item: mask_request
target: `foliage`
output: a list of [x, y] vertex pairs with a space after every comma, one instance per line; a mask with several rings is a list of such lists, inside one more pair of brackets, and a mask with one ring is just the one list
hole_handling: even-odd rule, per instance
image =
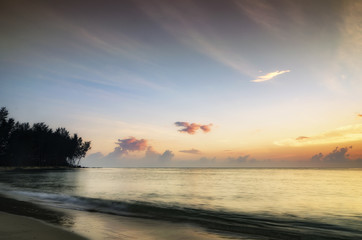
[[44, 123], [36, 123], [31, 127], [29, 123], [23, 123], [17, 122], [13, 119], [8, 117], [8, 110], [3, 106], [0, 110], [0, 166], [64, 166], [73, 167], [78, 166], [81, 158], [85, 157], [86, 153], [90, 148], [90, 142], [83, 142], [83, 139], [76, 134], [70, 135], [68, 131], [64, 128], [58, 128], [54, 131]]

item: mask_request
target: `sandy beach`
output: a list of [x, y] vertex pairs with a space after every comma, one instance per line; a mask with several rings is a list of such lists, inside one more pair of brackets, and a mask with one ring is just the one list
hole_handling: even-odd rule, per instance
[[0, 239], [13, 240], [26, 240], [30, 239], [43, 240], [61, 240], [65, 239], [72, 240], [85, 240], [86, 238], [80, 236], [73, 233], [57, 227], [52, 225], [47, 224], [39, 220], [23, 216], [16, 215], [3, 212], [0, 212]]
[[15, 239], [20, 240], [24, 239], [51, 240], [63, 239], [76, 240], [80, 239], [84, 240], [87, 239], [57, 226], [64, 225], [67, 221], [67, 216], [62, 212], [39, 206], [31, 203], [10, 198], [0, 194], [0, 239], [9, 240]]

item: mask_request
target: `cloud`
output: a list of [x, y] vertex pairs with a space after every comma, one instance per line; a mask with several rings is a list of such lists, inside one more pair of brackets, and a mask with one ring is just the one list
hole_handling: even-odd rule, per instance
[[312, 157], [310, 160], [312, 162], [321, 162], [323, 158], [324, 155], [321, 153], [319, 153], [313, 156]]
[[130, 137], [125, 139], [118, 139], [118, 142], [114, 142], [119, 146], [114, 148], [114, 151], [110, 153], [103, 158], [108, 159], [118, 159], [122, 157], [123, 155], [127, 155], [130, 152], [139, 151], [143, 151], [146, 149], [147, 145], [147, 140], [143, 139], [138, 140], [134, 137]]
[[159, 157], [159, 153], [154, 150], [152, 146], [149, 146], [147, 149], [146, 153], [145, 154], [145, 158], [148, 159], [154, 159]]
[[159, 162], [163, 163], [167, 162], [171, 161], [171, 160], [174, 156], [174, 155], [171, 150], [166, 150], [165, 152], [161, 154], [154, 150], [152, 146], [149, 146], [146, 151], [144, 160], [146, 160], [149, 162], [154, 162], [152, 163]]
[[344, 147], [339, 149], [337, 146], [331, 153], [330, 153], [326, 155], [323, 159], [324, 161], [329, 162], [344, 162], [351, 159], [347, 158], [349, 157], [349, 154], [347, 154], [348, 150], [348, 149], [352, 149], [352, 146], [348, 146], [350, 147]]
[[173, 151], [167, 150], [161, 155], [160, 154], [159, 160], [163, 162], [167, 162], [171, 161], [171, 160], [174, 156], [175, 155], [171, 152]]
[[362, 117], [362, 114], [359, 114], [356, 116], [361, 117]]
[[[124, 139], [118, 139], [117, 146], [113, 151], [106, 155], [101, 154], [103, 153], [98, 152], [88, 155], [83, 162], [84, 166], [93, 167], [153, 167], [168, 166], [174, 156], [173, 152], [169, 150], [165, 150], [162, 154], [158, 153], [152, 146], [148, 146], [147, 140], [143, 139], [137, 139], [133, 137], [131, 137]], [[136, 158], [132, 157], [124, 157], [130, 152], [134, 152], [136, 151], [145, 151], [145, 156]]]
[[211, 128], [212, 124], [208, 124], [210, 125], [201, 125], [200, 128], [202, 130], [206, 133], [206, 132], [210, 132], [211, 130]]
[[280, 24], [281, 17], [277, 13], [275, 8], [272, 4], [268, 4], [268, 2], [258, 1], [235, 1], [235, 3], [243, 13], [251, 19], [251, 20], [265, 28], [272, 31], [276, 31], [279, 30], [277, 26], [281, 25]]
[[214, 124], [203, 125], [195, 123], [181, 122], [175, 122], [175, 125], [181, 127], [185, 127], [178, 131], [180, 132], [184, 132], [190, 134], [195, 134], [197, 130], [201, 129], [202, 131], [206, 133], [211, 131], [211, 126]]
[[271, 72], [267, 74], [262, 76], [258, 76], [257, 79], [251, 81], [254, 82], [262, 82], [270, 80], [279, 75], [290, 72], [290, 70], [282, 70], [284, 71], [279, 71]]
[[340, 20], [338, 25], [336, 25], [339, 36], [338, 45], [335, 46], [335, 51], [336, 55], [331, 59], [331, 65], [327, 67], [329, 74], [324, 79], [324, 83], [328, 89], [341, 93], [351, 93], [346, 86], [353, 86], [354, 89], [361, 89], [362, 85], [360, 79], [362, 73], [361, 69], [362, 61], [361, 55], [362, 43], [362, 26], [361, 21], [362, 1], [345, 1], [341, 8]]
[[328, 131], [306, 138], [302, 136], [295, 139], [290, 138], [277, 141], [274, 142], [275, 145], [282, 146], [293, 146], [297, 147], [301, 146], [316, 145], [325, 144], [340, 143], [356, 141], [362, 141], [362, 124], [356, 124], [354, 125], [349, 125], [338, 128], [333, 130]]
[[360, 82], [361, 67], [362, 61], [361, 57], [362, 41], [362, 28], [361, 21], [362, 1], [352, 1], [345, 5], [343, 17], [341, 24], [339, 25], [340, 35], [340, 48], [337, 50], [339, 54], [337, 59], [337, 63], [341, 71], [342, 72], [346, 72], [347, 68], [350, 72], [354, 76], [355, 85]]
[[257, 1], [251, 0], [242, 0], [244, 1], [233, 0], [237, 8], [242, 14], [249, 18], [249, 20], [255, 23], [260, 28], [264, 29], [274, 36], [277, 36], [282, 39], [290, 39], [290, 32], [296, 33], [295, 36], [300, 36], [300, 34], [304, 33], [306, 28], [310, 26], [309, 22], [313, 22], [313, 20], [304, 12], [304, 8], [300, 6], [300, 2], [296, 1], [275, 1], [261, 0]]
[[[187, 1], [140, 1], [139, 7], [151, 18], [161, 26], [161, 27], [176, 39], [182, 43], [218, 62], [239, 72], [252, 77], [257, 70], [244, 55], [242, 49], [237, 48], [230, 46], [230, 40], [225, 37], [229, 28], [218, 28], [219, 23], [226, 20], [218, 10], [218, 7], [212, 7], [215, 3], [205, 5], [199, 2]], [[246, 38], [248, 34], [242, 34], [237, 31], [233, 31], [233, 36], [240, 39]], [[234, 8], [233, 4], [227, 4], [219, 2], [221, 8]]]
[[192, 154], [200, 154], [201, 152], [199, 150], [195, 149], [191, 149], [189, 150], [180, 150], [179, 152], [187, 153]]
[[196, 132], [200, 127], [200, 125], [195, 123], [192, 123], [190, 124], [186, 122], [175, 122], [176, 127], [177, 126], [179, 126], [186, 127], [178, 131], [182, 132], [186, 132], [190, 134], [195, 134]]
[[227, 160], [231, 163], [246, 163], [247, 161], [251, 161], [254, 159], [249, 159], [250, 155], [246, 155], [244, 156], [240, 156], [237, 158], [233, 158], [229, 157]]
[[348, 153], [349, 150], [352, 149], [352, 145], [347, 147], [343, 147], [341, 148], [337, 147], [331, 152], [326, 155], [324, 155], [321, 153], [319, 153], [313, 156], [310, 160], [311, 163], [320, 164], [318, 165], [324, 166], [328, 166], [349, 167], [360, 167], [362, 164], [362, 159], [351, 159], [349, 154]]
[[301, 136], [295, 139], [299, 141], [310, 138], [305, 136]]
[[147, 140], [143, 139], [138, 140], [134, 137], [131, 137], [127, 139], [118, 139], [118, 142], [115, 143], [119, 145], [120, 150], [126, 153], [129, 151], [133, 152], [134, 151], [143, 151], [146, 149], [147, 145]]

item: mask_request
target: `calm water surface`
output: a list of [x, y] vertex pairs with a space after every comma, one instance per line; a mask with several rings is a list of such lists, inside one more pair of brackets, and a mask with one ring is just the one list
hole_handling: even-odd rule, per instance
[[[27, 172], [0, 172], [0, 190], [4, 193], [41, 203], [63, 208], [77, 210], [78, 222], [82, 222], [82, 217], [102, 219], [108, 218], [115, 222], [123, 222], [120, 218], [116, 221], [114, 217], [136, 217], [138, 225], [141, 221], [158, 220], [164, 221], [166, 225], [173, 222], [196, 225], [212, 231], [220, 231], [217, 236], [224, 238], [240, 237], [240, 239], [259, 239], [307, 239], [311, 237], [318, 239], [362, 239], [362, 169], [201, 169], [135, 168], [93, 169], [89, 168], [76, 170]], [[203, 234], [210, 239], [207, 232], [193, 238], [202, 239]], [[114, 239], [123, 237], [113, 235]]]

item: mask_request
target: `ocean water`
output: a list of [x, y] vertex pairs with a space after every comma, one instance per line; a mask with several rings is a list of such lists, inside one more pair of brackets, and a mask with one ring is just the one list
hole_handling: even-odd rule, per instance
[[362, 239], [362, 169], [244, 169], [158, 168], [88, 168], [82, 169], [55, 171], [36, 171], [0, 172], [0, 193], [40, 204], [52, 206], [67, 212], [73, 217], [67, 227], [92, 239]]

